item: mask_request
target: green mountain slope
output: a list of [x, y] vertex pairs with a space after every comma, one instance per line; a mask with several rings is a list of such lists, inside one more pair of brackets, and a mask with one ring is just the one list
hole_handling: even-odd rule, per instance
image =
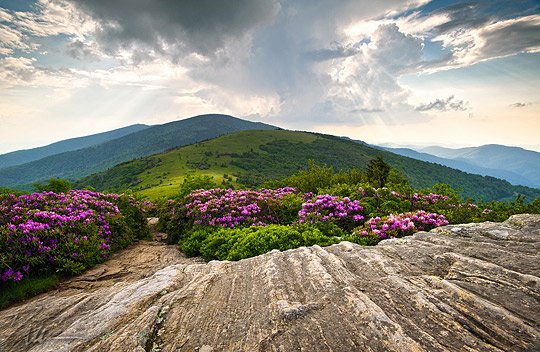
[[24, 150], [20, 150], [0, 155], [0, 169], [3, 168], [23, 164], [44, 158], [53, 155], [85, 148], [107, 142], [148, 128], [149, 126], [141, 124], [137, 124], [122, 128], [92, 135], [64, 140], [41, 147]]
[[264, 124], [247, 121], [225, 115], [202, 115], [187, 119], [150, 127], [141, 131], [91, 147], [54, 155], [32, 162], [0, 170], [0, 186], [13, 187], [44, 180], [52, 177], [61, 178], [76, 179], [105, 169], [119, 163], [157, 153], [176, 147], [190, 144], [240, 130], [267, 129], [275, 129], [276, 127]]
[[446, 167], [405, 157], [352, 141], [332, 136], [309, 133], [280, 130], [271, 131], [241, 131], [199, 143], [171, 150], [167, 152], [120, 164], [106, 171], [85, 178], [79, 182], [78, 187], [91, 185], [99, 190], [118, 191], [131, 189], [141, 195], [154, 199], [164, 196], [173, 196], [186, 176], [192, 174], [202, 174], [214, 176], [217, 182], [228, 177], [235, 183], [252, 186], [259, 185], [267, 179], [287, 176], [306, 166], [310, 159], [333, 166], [336, 170], [354, 167], [365, 168], [369, 160], [381, 155], [390, 164], [404, 173], [415, 187], [429, 187], [437, 183], [446, 183], [463, 190], [463, 195], [485, 200], [493, 200], [513, 198], [518, 192], [531, 197], [540, 197], [540, 190], [523, 187], [513, 186], [505, 181], [493, 178], [470, 174]]

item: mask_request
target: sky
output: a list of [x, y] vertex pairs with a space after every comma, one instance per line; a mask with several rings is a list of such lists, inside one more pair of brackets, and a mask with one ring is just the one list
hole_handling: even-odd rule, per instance
[[191, 0], [0, 0], [0, 153], [39, 146], [63, 139], [105, 131], [137, 123], [158, 124], [208, 113], [221, 113], [291, 129], [327, 133], [384, 145], [436, 145], [456, 147], [496, 143], [540, 150], [540, 2], [524, 0], [475, 1], [415, 0], [239, 0], [231, 1]]

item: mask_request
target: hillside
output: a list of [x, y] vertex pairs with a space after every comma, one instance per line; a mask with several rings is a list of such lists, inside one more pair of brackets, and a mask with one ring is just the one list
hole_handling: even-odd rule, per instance
[[249, 186], [257, 186], [269, 179], [287, 176], [306, 166], [309, 159], [333, 166], [336, 170], [354, 167], [365, 168], [369, 160], [381, 155], [389, 164], [403, 172], [415, 187], [429, 187], [437, 183], [446, 183], [457, 189], [462, 189], [461, 195], [486, 200], [513, 199], [517, 193], [525, 194], [529, 197], [540, 197], [540, 190], [523, 187], [512, 186], [508, 182], [490, 177], [469, 174], [450, 168], [405, 157], [355, 142], [332, 136], [311, 133], [280, 130], [272, 131], [246, 131], [238, 132], [203, 142], [171, 150], [167, 152], [120, 164], [106, 171], [85, 178], [78, 183], [79, 187], [91, 185], [99, 190], [116, 191], [131, 189], [144, 196], [154, 199], [164, 196], [169, 197], [175, 194], [187, 174], [204, 174], [214, 176], [217, 181], [228, 179]]
[[501, 145], [492, 144], [476, 147], [460, 148], [456, 149], [433, 146], [420, 148], [414, 148], [417, 152], [427, 153], [441, 158], [450, 159], [462, 162], [478, 167], [487, 169], [484, 174], [505, 179], [512, 183], [525, 185], [533, 187], [540, 187], [540, 153], [518, 147], [512, 147]]
[[515, 185], [522, 185], [532, 187], [540, 187], [540, 178], [538, 182], [527, 178], [517, 172], [501, 169], [501, 165], [498, 165], [499, 168], [489, 168], [478, 166], [472, 161], [465, 159], [455, 159], [439, 157], [425, 152], [419, 152], [412, 149], [404, 148], [390, 148], [384, 147], [384, 149], [393, 153], [428, 162], [435, 163], [466, 172], [486, 176], [490, 176], [503, 179]]
[[23, 164], [44, 158], [53, 155], [85, 148], [107, 142], [145, 129], [151, 126], [140, 124], [130, 126], [92, 135], [64, 140], [41, 147], [24, 150], [20, 150], [0, 155], [0, 169], [3, 168]]
[[240, 130], [267, 129], [275, 129], [276, 127], [264, 124], [247, 121], [225, 115], [202, 115], [187, 119], [150, 127], [140, 131], [97, 145], [86, 148], [54, 155], [32, 162], [0, 170], [0, 186], [12, 187], [32, 183], [53, 177], [60, 178], [76, 179], [105, 169], [119, 163], [161, 152], [176, 147], [190, 144]]

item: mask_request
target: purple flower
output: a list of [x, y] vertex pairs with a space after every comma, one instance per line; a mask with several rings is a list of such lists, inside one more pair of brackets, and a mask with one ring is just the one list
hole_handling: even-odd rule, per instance
[[23, 277], [23, 276], [18, 270], [13, 276], [13, 281], [16, 282], [20, 282]]

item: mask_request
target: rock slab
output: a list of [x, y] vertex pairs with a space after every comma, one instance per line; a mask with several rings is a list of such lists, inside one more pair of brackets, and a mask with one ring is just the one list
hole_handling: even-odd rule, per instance
[[116, 255], [113, 259], [92, 271], [64, 283], [60, 288], [0, 312], [0, 351], [315, 351], [540, 351], [540, 215], [516, 215], [505, 222], [447, 226], [401, 239], [387, 240], [374, 247], [363, 247], [346, 242], [324, 248], [317, 246], [267, 254], [237, 262], [203, 262], [183, 257], [173, 246], [144, 241]]

